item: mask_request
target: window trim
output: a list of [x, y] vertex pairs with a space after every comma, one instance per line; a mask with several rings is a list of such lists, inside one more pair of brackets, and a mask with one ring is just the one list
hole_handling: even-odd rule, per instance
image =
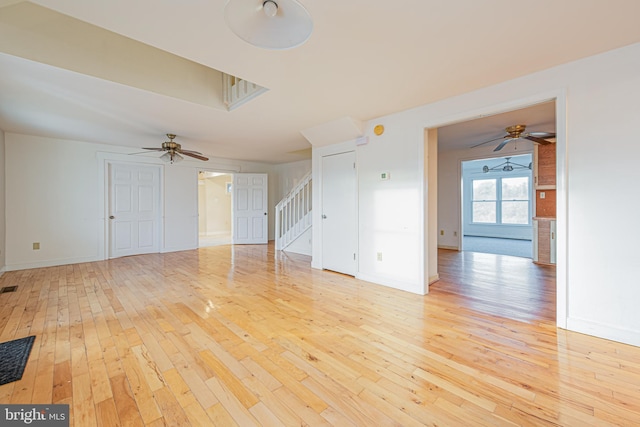
[[[528, 227], [532, 226], [533, 197], [532, 196], [532, 178], [531, 173], [511, 172], [509, 175], [473, 177], [467, 178], [468, 184], [467, 188], [470, 193], [468, 198], [467, 209], [469, 221], [467, 222], [471, 225], [482, 226], [517, 227]], [[527, 222], [518, 224], [506, 223], [502, 223], [502, 204], [506, 201], [528, 201], [528, 207]], [[510, 199], [504, 200], [502, 197], [502, 180], [506, 178], [527, 178], [528, 184], [528, 199]], [[493, 202], [495, 206], [496, 219], [495, 222], [475, 222], [473, 216], [473, 206], [475, 202]], [[490, 200], [486, 199], [478, 200], [474, 200], [474, 196], [473, 187], [474, 181], [482, 181], [485, 180], [496, 180], [496, 200]]]

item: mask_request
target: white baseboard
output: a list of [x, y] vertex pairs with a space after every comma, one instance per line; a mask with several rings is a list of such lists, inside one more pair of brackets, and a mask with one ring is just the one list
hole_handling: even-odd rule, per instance
[[613, 325], [604, 324], [588, 320], [569, 317], [567, 320], [567, 330], [573, 331], [605, 339], [623, 343], [635, 346], [640, 346], [640, 331], [621, 328]]
[[48, 260], [30, 263], [7, 265], [4, 267], [3, 271], [15, 271], [36, 268], [41, 268], [65, 265], [99, 261], [104, 259], [100, 257], [91, 256], [93, 257], [84, 257], [64, 259]]
[[230, 230], [228, 231], [206, 232], [200, 233], [199, 232], [199, 237], [210, 237], [227, 236], [231, 236], [231, 232]]
[[[57, 266], [90, 262], [103, 261], [107, 259], [99, 256], [92, 256], [90, 257], [84, 257], [64, 259], [48, 260], [30, 263], [7, 265], [0, 269], [0, 273], [7, 271], [16, 271], [35, 268], [41, 268]], [[163, 249], [158, 253], [178, 252], [176, 251], [194, 250], [198, 248], [191, 245], [186, 246], [177, 246]]]
[[377, 284], [400, 290], [420, 295], [424, 295], [424, 292], [422, 290], [418, 291], [416, 289], [417, 287], [415, 283], [412, 283], [394, 280], [381, 277], [375, 276], [359, 273], [357, 273], [355, 277], [358, 279]]
[[436, 275], [429, 277], [429, 279], [428, 284], [430, 285], [435, 282], [439, 281], [439, 274], [436, 274]]
[[281, 251], [286, 252], [293, 253], [302, 255], [311, 256], [312, 256], [312, 252], [310, 249], [302, 248], [294, 248], [288, 247], [284, 249]]
[[181, 251], [192, 250], [198, 249], [198, 246], [188, 245], [184, 245], [182, 246], [166, 247], [161, 250], [160, 253], [168, 253]]

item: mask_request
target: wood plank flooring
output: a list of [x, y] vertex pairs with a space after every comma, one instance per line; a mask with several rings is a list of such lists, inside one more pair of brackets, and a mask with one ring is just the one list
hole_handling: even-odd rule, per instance
[[556, 321], [556, 299], [555, 266], [536, 264], [526, 258], [465, 251], [440, 250], [438, 256], [438, 267], [440, 280], [430, 287], [431, 292], [451, 293], [463, 298], [466, 306], [484, 313], [529, 322], [537, 322], [543, 320]]
[[[0, 386], [0, 403], [69, 403], [73, 426], [278, 426], [587, 426], [640, 425], [640, 349], [554, 328], [553, 270], [534, 268], [505, 259], [492, 261], [499, 272], [484, 259], [457, 253], [441, 252], [441, 281], [424, 297], [389, 289], [335, 273], [310, 269], [309, 257], [277, 253], [269, 246], [219, 246], [190, 251], [129, 257], [109, 261], [9, 272], [0, 277], [0, 287], [18, 285], [18, 292], [0, 294], [0, 342], [36, 334], [34, 347], [22, 380]], [[492, 273], [513, 288], [495, 286]]]

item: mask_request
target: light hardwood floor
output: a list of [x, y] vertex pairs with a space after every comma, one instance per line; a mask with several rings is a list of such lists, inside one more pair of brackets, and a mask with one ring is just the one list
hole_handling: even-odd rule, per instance
[[218, 246], [183, 252], [129, 257], [109, 261], [9, 272], [0, 277], [0, 287], [18, 285], [17, 293], [0, 294], [0, 342], [35, 334], [37, 338], [22, 380], [0, 387], [0, 403], [69, 403], [73, 425], [222, 426], [283, 425], [396, 426], [533, 426], [640, 425], [640, 349], [554, 328], [554, 270], [495, 255], [489, 258], [444, 251], [440, 255], [441, 281], [424, 297], [382, 287], [331, 272], [311, 270], [309, 257], [277, 253], [269, 246]]

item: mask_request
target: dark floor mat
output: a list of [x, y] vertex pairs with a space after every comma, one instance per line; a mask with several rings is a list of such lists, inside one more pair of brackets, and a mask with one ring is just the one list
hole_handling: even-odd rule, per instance
[[14, 340], [8, 342], [0, 343], [0, 386], [21, 379], [28, 359], [36, 336], [31, 336]]

